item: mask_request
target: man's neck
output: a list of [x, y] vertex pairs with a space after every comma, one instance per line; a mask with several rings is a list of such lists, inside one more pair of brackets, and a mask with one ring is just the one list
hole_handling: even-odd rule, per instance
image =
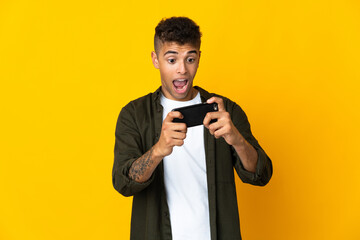
[[199, 91], [193, 87], [192, 86], [188, 96], [190, 97], [182, 99], [181, 100], [173, 99], [172, 98], [165, 95], [162, 89], [162, 86], [161, 88], [161, 93], [165, 98], [170, 99], [174, 101], [190, 101], [194, 99], [197, 95]]

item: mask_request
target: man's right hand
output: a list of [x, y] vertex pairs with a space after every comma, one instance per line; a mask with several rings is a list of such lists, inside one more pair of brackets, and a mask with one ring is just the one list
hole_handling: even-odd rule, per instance
[[173, 111], [168, 113], [162, 124], [161, 134], [158, 142], [155, 144], [154, 149], [158, 155], [162, 158], [171, 154], [174, 146], [181, 146], [184, 144], [184, 140], [186, 137], [187, 127], [185, 123], [176, 123], [172, 122], [174, 118], [178, 118], [182, 119], [183, 117], [181, 113], [177, 111]]
[[150, 150], [133, 162], [128, 174], [130, 178], [138, 182], [146, 182], [151, 176], [153, 172], [158, 165], [164, 157], [172, 153], [174, 146], [182, 146], [184, 142], [186, 136], [187, 128], [185, 123], [174, 123], [172, 122], [174, 118], [184, 118], [180, 112], [173, 111], [175, 112], [170, 112], [164, 120], [162, 126], [161, 134], [159, 140]]

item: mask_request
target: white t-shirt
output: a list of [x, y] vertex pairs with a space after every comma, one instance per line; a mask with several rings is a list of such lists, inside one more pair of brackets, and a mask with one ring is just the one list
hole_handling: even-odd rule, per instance
[[[210, 228], [206, 166], [204, 140], [204, 125], [194, 127], [188, 128], [185, 140], [183, 146], [175, 146], [172, 153], [163, 159], [164, 169], [164, 180], [168, 205], [170, 214], [171, 227], [173, 240], [210, 240]], [[172, 109], [200, 103], [202, 103], [199, 92], [196, 97], [189, 101], [177, 101], [168, 99], [161, 95], [161, 104], [163, 107], [163, 120]]]

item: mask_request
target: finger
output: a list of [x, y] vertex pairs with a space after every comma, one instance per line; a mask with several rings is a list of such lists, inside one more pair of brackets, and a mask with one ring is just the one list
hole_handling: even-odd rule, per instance
[[172, 129], [170, 130], [180, 132], [186, 133], [187, 131], [187, 127], [185, 123], [170, 123], [170, 128], [168, 129]]
[[181, 112], [177, 111], [173, 111], [169, 112], [164, 120], [164, 121], [168, 122], [172, 122], [174, 118], [178, 118], [182, 119], [183, 118], [183, 114], [182, 116]]
[[203, 121], [203, 125], [207, 128], [209, 128], [209, 124], [211, 120], [211, 118], [208, 114], [206, 115], [205, 116], [205, 117]]
[[223, 128], [219, 128], [221, 129], [217, 129], [214, 133], [213, 136], [217, 139], [226, 135], [227, 134], [225, 129]]
[[213, 119], [219, 119], [222, 115], [223, 112], [208, 112], [205, 117], [203, 121], [204, 126], [208, 128], [209, 128], [210, 122]]
[[225, 111], [224, 102], [223, 104], [223, 99], [218, 97], [212, 97], [206, 101], [208, 102], [206, 103], [210, 103], [208, 104], [216, 102], [218, 105], [219, 112], [220, 111]]
[[223, 127], [223, 124], [218, 121], [209, 125], [209, 128], [208, 128], [211, 133], [212, 134], [213, 134], [218, 130]]
[[184, 140], [186, 137], [186, 133], [182, 132], [172, 132], [170, 136], [171, 138], [179, 140]]
[[174, 132], [178, 132], [187, 133], [187, 127], [185, 123], [178, 123], [168, 122], [164, 120], [161, 131], [165, 133], [169, 136]]
[[214, 134], [215, 138], [225, 137], [226, 135], [230, 134], [231, 129], [228, 125], [226, 126], [222, 126], [216, 130], [215, 129]]
[[174, 147], [175, 146], [182, 146], [184, 144], [184, 140], [173, 140]]
[[204, 126], [208, 128], [211, 120], [214, 119], [214, 115], [212, 113], [214, 112], [208, 112], [205, 116], [203, 122]]

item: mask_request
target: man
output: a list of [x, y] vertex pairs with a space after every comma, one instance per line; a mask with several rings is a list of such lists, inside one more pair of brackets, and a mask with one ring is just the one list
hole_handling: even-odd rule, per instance
[[[131, 102], [122, 109], [118, 119], [116, 128], [115, 157], [113, 169], [113, 184], [116, 190], [125, 196], [133, 196], [133, 203], [131, 227], [131, 240], [155, 239], [193, 240], [224, 239], [241, 239], [234, 175], [233, 167], [243, 182], [261, 186], [266, 185], [272, 176], [272, 163], [253, 136], [246, 115], [237, 104], [222, 96], [211, 94], [199, 87], [193, 87], [193, 81], [199, 64], [201, 36], [198, 26], [190, 19], [183, 17], [174, 17], [161, 21], [155, 29], [154, 46], [156, 51], [151, 53], [153, 65], [160, 71], [161, 87], [156, 91]], [[170, 110], [202, 102], [217, 103], [219, 111], [208, 113], [203, 121], [203, 125], [187, 128], [185, 123], [174, 123], [173, 118], [183, 118], [180, 112]], [[218, 120], [210, 124], [212, 119]]]

